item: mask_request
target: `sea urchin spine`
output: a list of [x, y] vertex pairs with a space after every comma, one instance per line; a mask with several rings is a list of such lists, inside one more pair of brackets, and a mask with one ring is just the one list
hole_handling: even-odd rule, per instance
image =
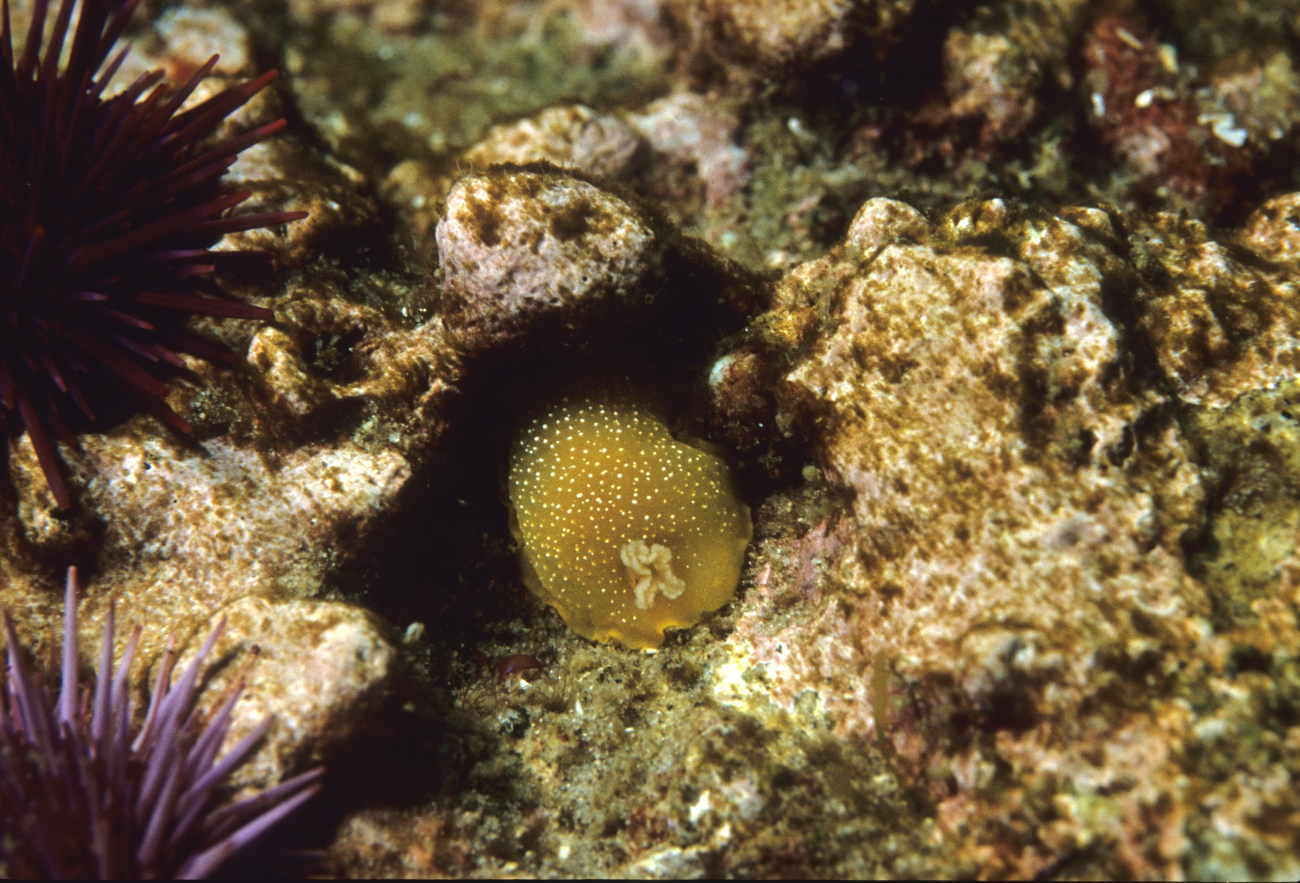
[[93, 696], [79, 687], [77, 673], [76, 570], [68, 570], [61, 687], [55, 704], [42, 682], [26, 670], [9, 614], [3, 614], [9, 663], [7, 679], [0, 686], [0, 876], [63, 878], [204, 877], [317, 792], [321, 769], [314, 770], [228, 806], [218, 807], [219, 790], [228, 774], [243, 761], [272, 724], [270, 718], [218, 760], [217, 755], [225, 738], [242, 684], [206, 716], [194, 708], [200, 673], [225, 623], [219, 625], [175, 683], [171, 679], [175, 657], [171, 641], [161, 662], [143, 724], [133, 728], [133, 706], [127, 681], [141, 629], [134, 629], [115, 673], [111, 670], [115, 612], [109, 607]]
[[46, 38], [50, 0], [33, 0], [27, 34], [19, 49], [12, 44], [9, 0], [3, 0], [0, 58], [0, 425], [26, 431], [59, 509], [71, 507], [71, 495], [60, 472], [53, 439], [75, 444], [68, 417], [92, 425], [104, 397], [123, 390], [141, 406], [183, 433], [190, 427], [164, 400], [166, 388], [150, 368], [183, 365], [177, 350], [229, 364], [230, 353], [185, 331], [179, 325], [189, 313], [268, 321], [270, 310], [202, 292], [203, 277], [214, 272], [223, 255], [210, 249], [227, 233], [276, 225], [305, 217], [304, 211], [231, 215], [251, 192], [225, 192], [220, 180], [242, 151], [284, 127], [280, 119], [221, 142], [210, 139], [219, 124], [277, 77], [273, 71], [229, 88], [186, 110], [180, 109], [218, 62], [215, 55], [178, 89], [171, 90], [160, 71], [149, 72], [109, 99], [102, 95], [131, 47], [112, 52], [140, 0], [62, 0]]

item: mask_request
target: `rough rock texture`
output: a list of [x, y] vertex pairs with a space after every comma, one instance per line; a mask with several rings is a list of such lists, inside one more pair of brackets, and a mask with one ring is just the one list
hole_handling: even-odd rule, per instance
[[[1178, 658], [1194, 647], [1207, 601], [1177, 561], [1175, 540], [1195, 510], [1195, 494], [1171, 508], [1161, 497], [1164, 488], [1195, 483], [1187, 453], [1159, 416], [1160, 398], [1133, 394], [1119, 334], [1103, 312], [1102, 281], [1125, 270], [1112, 252], [1094, 240], [1105, 228], [1104, 216], [1083, 218], [1097, 230], [1049, 217], [1014, 219], [997, 203], [961, 207], [938, 223], [934, 243], [897, 244], [898, 236], [927, 231], [919, 216], [898, 221], [895, 207], [868, 203], [846, 238], [848, 276], [820, 294], [831, 307], [832, 332], [821, 335], [782, 386], [786, 406], [805, 420], [822, 423], [821, 457], [831, 481], [852, 494], [855, 557], [844, 562], [855, 595], [846, 612], [828, 609], [822, 627], [780, 637], [844, 692], [824, 700], [842, 713], [841, 732], [887, 737], [904, 766], [928, 782], [946, 831], [974, 833], [987, 825], [1012, 824], [1021, 811], [1005, 805], [996, 813], [976, 796], [995, 781], [999, 761], [1029, 767], [1018, 787], [1044, 788], [1032, 778], [1083, 751], [1158, 735], [1159, 721], [1110, 709], [1093, 720], [1078, 713], [1116, 673], [1147, 658]], [[1079, 832], [1066, 825], [1056, 841], [1014, 851], [1007, 872], [1031, 876], [1049, 865]], [[1090, 792], [1148, 759], [1116, 751], [1095, 775], [1069, 776], [1047, 791]], [[943, 730], [959, 715], [969, 716], [990, 739], [968, 747], [937, 744], [923, 730]], [[805, 291], [842, 268], [802, 266], [796, 275]], [[853, 656], [833, 655], [809, 639], [828, 629]], [[1005, 247], [988, 253], [977, 244], [994, 238]], [[903, 698], [919, 692], [931, 701], [908, 706]], [[888, 698], [871, 694], [888, 683]]]
[[[219, 8], [197, 9], [180, 8], [168, 11], [159, 18], [156, 27], [166, 52], [156, 62], [147, 51], [136, 55], [135, 64], [163, 63], [167, 76], [173, 81], [183, 78], [186, 71], [192, 71], [200, 67], [214, 55], [221, 56], [213, 73], [225, 76], [246, 72], [250, 63], [247, 29], [229, 12]], [[122, 83], [131, 81], [123, 78]]]
[[248, 362], [259, 374], [252, 393], [263, 408], [259, 416], [268, 422], [282, 421], [290, 433], [338, 432], [339, 417], [383, 411], [383, 424], [365, 425], [352, 440], [372, 456], [378, 456], [383, 442], [404, 453], [419, 449], [437, 437], [443, 425], [440, 413], [456, 376], [457, 364], [446, 343], [441, 323], [435, 320], [416, 324], [393, 321], [381, 308], [348, 302], [340, 297], [321, 297], [321, 291], [292, 291], [276, 309], [284, 328], [264, 327], [249, 343]]
[[[658, 44], [664, 29], [649, 23], [637, 31], [645, 39], [613, 39], [600, 33], [600, 15], [573, 14], [568, 4], [533, 5], [492, 4], [472, 10], [444, 10], [437, 27], [394, 34], [379, 21], [352, 15], [322, 16], [315, 27], [290, 29], [285, 42], [285, 66], [293, 96], [316, 131], [338, 157], [379, 177], [400, 159], [444, 161], [474, 145], [492, 127], [535, 114], [556, 104], [577, 102], [600, 108], [648, 98], [665, 87], [666, 49]], [[654, 19], [631, 4], [622, 7], [633, 18]]]
[[680, 92], [649, 103], [628, 117], [629, 124], [647, 141], [656, 167], [650, 180], [667, 183], [648, 188], [653, 195], [680, 204], [690, 195], [672, 186], [678, 177], [695, 177], [704, 189], [704, 208], [715, 210], [735, 199], [749, 182], [750, 171], [747, 153], [734, 142], [740, 120], [734, 110], [715, 97], [704, 96], [693, 92]]
[[1293, 250], [1300, 234], [1295, 194], [1264, 203], [1246, 222], [1235, 242], [1215, 242], [1202, 223], [1163, 215], [1134, 221], [1126, 232], [1126, 243], [1142, 284], [1132, 291], [1133, 326], [1156, 360], [1168, 389], [1185, 403], [1208, 407], [1223, 407], [1243, 393], [1295, 377], [1300, 361], [1296, 340], [1300, 327], [1300, 305], [1297, 301], [1296, 259]]
[[[816, 703], [804, 703], [791, 714], [763, 700], [735, 702], [736, 689], [718, 690], [718, 681], [762, 690], [761, 676], [734, 666], [707, 628], [693, 630], [689, 645], [666, 645], [658, 654], [615, 653], [572, 639], [542, 617], [516, 647], [550, 646], [558, 652], [533, 679], [487, 680], [457, 693], [457, 713], [442, 722], [436, 753], [455, 757], [467, 750], [467, 742], [492, 744], [448, 799], [435, 798], [415, 812], [384, 808], [367, 809], [347, 819], [330, 850], [337, 874], [422, 877], [437, 874], [577, 876], [692, 877], [724, 874], [801, 876], [813, 868], [838, 878], [923, 877], [934, 822], [924, 819], [884, 759], [833, 738]], [[488, 724], [484, 732], [465, 732], [460, 714]]]
[[[59, 447], [78, 506], [69, 516], [57, 512], [28, 439], [16, 436], [8, 444], [0, 506], [0, 606], [10, 610], [39, 659], [57, 642], [57, 587], [68, 562], [83, 566], [82, 627], [84, 646], [95, 646], [107, 600], [115, 598], [120, 622], [141, 624], [143, 635], [133, 677], [143, 687], [170, 634], [182, 645], [206, 636], [221, 610], [232, 619], [223, 642], [236, 668], [250, 646], [261, 643], [264, 653], [250, 671], [250, 693], [238, 707], [233, 732], [246, 731], [271, 712], [280, 722], [240, 781], [265, 785], [335, 750], [386, 691], [394, 653], [374, 620], [358, 608], [313, 600], [357, 553], [354, 541], [368, 539], [392, 514], [415, 470], [432, 455], [458, 368], [438, 320], [428, 317], [426, 288], [390, 279], [344, 292], [337, 267], [356, 260], [376, 222], [376, 203], [358, 190], [359, 173], [333, 161], [317, 159], [285, 137], [243, 155], [227, 180], [254, 192], [247, 208], [265, 211], [307, 209], [312, 216], [302, 223], [230, 236], [216, 247], [260, 251], [269, 259], [236, 265], [225, 283], [232, 292], [276, 310], [273, 324], [197, 319], [193, 329], [237, 353], [234, 372], [191, 357], [170, 385], [168, 403], [195, 428], [186, 438], [142, 414]], [[134, 64], [193, 71], [211, 52], [245, 35], [216, 12], [192, 22], [179, 13], [158, 23], [158, 32], [171, 43]], [[235, 124], [244, 128], [264, 122], [277, 112], [270, 96], [242, 110]], [[310, 676], [297, 666], [316, 658]], [[216, 28], [211, 45], [198, 38]]]
[[1255, 157], [1246, 143], [1249, 133], [1238, 127], [1232, 114], [1216, 113], [1199, 105], [1190, 88], [1189, 71], [1181, 68], [1173, 48], [1157, 43], [1137, 21], [1107, 15], [1095, 24], [1083, 50], [1087, 72], [1082, 80], [1091, 102], [1090, 120], [1105, 146], [1135, 180], [1133, 186], [1157, 191], [1200, 214], [1221, 207], [1248, 175]]
[[490, 128], [482, 140], [458, 156], [452, 171], [426, 161], [404, 160], [387, 172], [380, 195], [396, 209], [403, 226], [419, 249], [437, 250], [435, 231], [450, 189], [469, 168], [485, 171], [495, 165], [543, 163], [600, 181], [615, 182], [653, 200], [676, 222], [704, 215], [696, 230], [711, 239], [734, 223], [743, 210], [742, 197], [752, 175], [747, 151], [734, 142], [741, 124], [733, 101], [688, 91], [681, 91], [617, 114], [601, 113], [581, 104], [555, 106], [529, 117]]
[[1189, 434], [1200, 449], [1212, 511], [1204, 542], [1199, 544], [1190, 562], [1193, 572], [1207, 584], [1217, 621], [1226, 625], [1248, 625], [1256, 619], [1252, 604], [1270, 597], [1280, 570], [1292, 566], [1300, 514], [1290, 502], [1300, 487], [1300, 439], [1292, 410], [1297, 402], [1297, 380], [1292, 379], [1243, 393], [1229, 407], [1204, 409], [1187, 421]]
[[[238, 351], [247, 348], [247, 379], [193, 358], [187, 363], [193, 382], [173, 383], [168, 403], [196, 427], [191, 439], [164, 432], [154, 420], [140, 415], [111, 430], [80, 436], [77, 449], [61, 448], [81, 510], [70, 519], [58, 517], [27, 438], [14, 439], [7, 463], [22, 552], [49, 560], [68, 557], [98, 562], [84, 593], [91, 604], [108, 592], [120, 593], [122, 609], [146, 622], [141, 659], [153, 660], [167, 632], [188, 633], [214, 610], [251, 592], [310, 597], [320, 591], [325, 574], [348, 556], [338, 537], [366, 536], [394, 506], [412, 472], [443, 428], [442, 414], [458, 370], [438, 320], [417, 322], [416, 301], [397, 284], [380, 290], [375, 307], [349, 301], [328, 272], [309, 273], [294, 259], [318, 251], [344, 228], [365, 227], [364, 200], [287, 228], [277, 255], [299, 282], [266, 302], [277, 311], [273, 324], [201, 321], [202, 328]], [[298, 195], [297, 204], [324, 204], [337, 181], [327, 166], [318, 190]], [[287, 161], [312, 167], [290, 151]]]
[[[275, 310], [274, 323], [197, 320], [192, 328], [238, 353], [234, 372], [200, 364], [170, 381], [171, 403], [196, 429], [186, 441], [141, 415], [63, 449], [83, 510], [55, 518], [29, 446], [13, 438], [0, 480], [0, 604], [12, 610], [38, 668], [54, 661], [61, 570], [76, 561], [86, 578], [82, 623], [92, 644], [108, 597], [147, 628], [139, 684], [169, 631], [190, 648], [225, 611], [232, 619], [212, 693], [247, 674], [240, 728], [272, 711], [282, 723], [240, 781], [256, 784], [323, 760], [327, 784], [303, 835], [339, 875], [1249, 878], [1300, 877], [1300, 504], [1296, 287], [1300, 274], [1300, 90], [1292, 2], [852, 1], [797, 4], [723, 0], [420, 3], [358, 0], [208, 6], [183, 0], [156, 23], [137, 13], [126, 80], [159, 63], [175, 78], [220, 50], [223, 78], [246, 76], [257, 59], [280, 58], [284, 80], [238, 114], [238, 127], [285, 115], [289, 129], [243, 156], [228, 178], [259, 211], [309, 210], [310, 220], [229, 238], [274, 260], [231, 273], [236, 294]], [[755, 519], [738, 599], [644, 656], [587, 644], [520, 586], [495, 457], [514, 424], [509, 393], [525, 382], [543, 391], [590, 367], [599, 348], [664, 386], [677, 432], [725, 446]], [[540, 161], [581, 171], [492, 169], [497, 162]]]
[[[1162, 216], [1135, 227], [1125, 242], [1102, 211], [1018, 212], [997, 201], [961, 206], [932, 224], [901, 204], [873, 199], [859, 212], [841, 250], [789, 274], [780, 289], [778, 314], [790, 318], [768, 332], [800, 347], [801, 357], [777, 390], [796, 425], [810, 427], [829, 481], [851, 500], [850, 523], [831, 517], [806, 535], [804, 546], [758, 564], [756, 591], [775, 600], [794, 582], [793, 617], [778, 626], [766, 604], [742, 615], [733, 639], [766, 668], [770, 695], [785, 708], [813, 689], [846, 739], [881, 740], [909, 778], [929, 791], [956, 873], [1023, 876], [1075, 866], [1081, 849], [1101, 850], [1101, 867], [1122, 875], [1223, 874], [1244, 844], [1277, 869], [1296, 831], [1279, 835], [1240, 804], [1203, 809], [1198, 795], [1245, 788], [1256, 801], [1294, 803], [1268, 779], [1207, 773], [1187, 760], [1202, 736], [1203, 690], [1218, 691], [1228, 665], [1203, 662], [1227, 651], [1214, 632], [1212, 593], [1190, 576], [1181, 541], [1198, 530], [1207, 512], [1198, 453], [1172, 418], [1171, 402], [1200, 406], [1295, 376], [1285, 352], [1296, 325], [1287, 275], [1237, 266], [1236, 276], [1202, 254], [1217, 249], [1203, 238], [1153, 235], [1178, 222]], [[1198, 314], [1196, 299], [1174, 307], [1157, 292], [1171, 283], [1147, 264], [1158, 254], [1207, 300], [1249, 304], [1256, 323], [1235, 332], [1236, 346], [1190, 368], [1170, 361], [1187, 350], [1163, 330]], [[1237, 610], [1252, 609], [1263, 634], [1295, 628], [1288, 584], [1273, 572], [1236, 597]], [[1245, 227], [1277, 251], [1296, 233], [1274, 206]], [[1262, 476], [1273, 457], [1262, 451], [1257, 473], [1228, 472], [1237, 498], [1289, 480]], [[1233, 728], [1252, 714], [1220, 705], [1209, 704]], [[1273, 637], [1264, 652], [1284, 666], [1295, 662]], [[1294, 549], [1294, 528], [1279, 527], [1277, 544]], [[1213, 523], [1226, 542], [1236, 523], [1220, 516]], [[1215, 441], [1224, 452], [1238, 450], [1224, 427]], [[1278, 739], [1290, 739], [1286, 717], [1269, 725]], [[1153, 378], [1142, 354], [1151, 353], [1165, 375]], [[823, 562], [808, 574], [790, 560]]]
[[[400, 442], [419, 447], [421, 439], [401, 439], [395, 427], [382, 430], [373, 417], [357, 426], [356, 440], [278, 452], [220, 436], [193, 445], [166, 435], [150, 420], [138, 417], [114, 432], [81, 436], [78, 454], [67, 457], [83, 513], [69, 522], [55, 517], [34, 456], [25, 438], [12, 445], [9, 460], [11, 485], [18, 490], [15, 516], [24, 534], [5, 570], [28, 561], [88, 558], [97, 564], [84, 593], [83, 631], [95, 632], [108, 596], [117, 598], [120, 619], [144, 626], [138, 673], [142, 683], [170, 634], [187, 641], [205, 636], [218, 609], [231, 618], [225, 643], [231, 650], [260, 642], [266, 652], [253, 670], [251, 694], [237, 708], [234, 732], [246, 730], [269, 711], [281, 721], [247, 774], [249, 781], [273, 782], [279, 773], [319, 759], [364, 718], [357, 715], [382, 692], [392, 650], [359, 609], [305, 600], [271, 602], [260, 599], [269, 595], [307, 599], [320, 593], [329, 575], [351, 559], [341, 538], [368, 537], [392, 509], [413, 472]], [[45, 600], [39, 587], [15, 580], [3, 589], [3, 606], [20, 609]], [[240, 610], [251, 604], [268, 606], [265, 618]], [[269, 383], [285, 372], [279, 364], [266, 365]], [[322, 660], [307, 674], [299, 667], [315, 654]], [[309, 678], [311, 690], [289, 689], [297, 678]], [[427, 429], [437, 432], [437, 414], [425, 411]], [[424, 380], [419, 373], [402, 375], [403, 383]], [[426, 390], [426, 402], [438, 400], [437, 392]]]
[[1244, 65], [1224, 65], [1216, 68], [1211, 88], [1200, 94], [1203, 115], [1223, 127], [1226, 121], [1228, 132], [1238, 127], [1245, 132], [1247, 141], [1257, 146], [1271, 146], [1282, 141], [1300, 122], [1300, 81], [1295, 64], [1285, 51], [1276, 49], [1257, 53], [1252, 59], [1255, 63]]
[[[751, 178], [748, 155], [735, 141], [740, 122], [733, 103], [716, 96], [680, 91], [617, 115], [598, 113], [582, 105], [555, 107], [534, 116], [490, 129], [483, 140], [463, 154], [460, 161], [480, 170], [492, 165], [542, 162], [609, 180], [632, 184], [638, 191], [659, 200], [676, 215], [686, 217], [701, 211], [709, 214], [729, 209], [734, 216], [738, 199]], [[406, 186], [416, 198], [445, 193], [452, 182]], [[411, 171], [399, 168], [393, 173], [409, 179]]]
[[617, 117], [598, 113], [581, 104], [547, 109], [534, 117], [490, 129], [480, 142], [464, 154], [464, 160], [477, 169], [485, 169], [491, 165], [510, 164], [521, 165], [540, 162], [604, 177], [617, 178], [629, 171], [640, 142], [635, 132]]
[[682, 33], [682, 52], [690, 59], [722, 65], [731, 79], [737, 80], [792, 71], [843, 52], [855, 41], [888, 41], [899, 24], [907, 19], [915, 5], [914, 0], [817, 0], [810, 2], [790, 0], [774, 3], [761, 0], [672, 0], [667, 9]]
[[662, 273], [662, 255], [665, 245], [650, 219], [632, 205], [589, 183], [558, 174], [509, 167], [461, 179], [449, 194], [437, 237], [443, 280], [443, 314], [450, 337], [462, 350], [472, 353], [528, 342], [553, 347], [579, 346], [602, 325], [607, 330], [636, 316], [654, 301], [645, 294], [650, 283]]
[[[215, 645], [212, 659], [231, 659], [234, 663], [210, 681], [207, 689], [217, 692], [231, 685], [232, 677], [242, 680], [246, 686], [235, 710], [235, 724], [228, 738], [233, 745], [270, 714], [276, 719], [261, 750], [235, 773], [233, 785], [264, 787], [325, 760], [361, 728], [386, 697], [397, 656], [380, 623], [362, 608], [339, 603], [245, 596], [227, 606], [195, 633], [188, 651], [192, 652], [221, 619], [226, 623], [222, 638]], [[182, 649], [179, 665], [184, 665], [188, 654]]]
[[1029, 126], [1038, 108], [1040, 88], [1045, 80], [1053, 80], [1060, 89], [1068, 89], [1072, 83], [1068, 55], [1088, 7], [1086, 0], [1014, 0], [1000, 5], [998, 19], [1006, 24], [986, 32], [978, 22], [969, 28], [953, 28], [944, 42], [944, 88], [950, 102], [949, 111], [957, 118], [975, 117], [982, 120], [980, 139], [984, 143], [1016, 139]]
[[1286, 194], [1267, 201], [1252, 214], [1237, 232], [1236, 241], [1274, 267], [1280, 278], [1285, 279], [1287, 272], [1300, 267], [1300, 194]]

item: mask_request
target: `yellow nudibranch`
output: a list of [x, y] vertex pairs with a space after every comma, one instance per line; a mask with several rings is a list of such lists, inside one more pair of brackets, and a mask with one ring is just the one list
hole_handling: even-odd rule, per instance
[[734, 594], [752, 531], [749, 509], [736, 495], [726, 463], [712, 453], [676, 440], [655, 410], [629, 393], [602, 392], [566, 398], [527, 422], [515, 439], [510, 458], [508, 482], [512, 530], [520, 543], [521, 570], [528, 589], [553, 606], [579, 635], [601, 642], [615, 640], [630, 648], [656, 648], [664, 641], [664, 628], [687, 628], [727, 602]]

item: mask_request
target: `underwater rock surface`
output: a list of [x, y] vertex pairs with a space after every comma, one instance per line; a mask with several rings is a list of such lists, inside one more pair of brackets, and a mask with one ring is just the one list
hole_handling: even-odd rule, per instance
[[660, 274], [663, 246], [652, 224], [629, 204], [591, 184], [571, 177], [508, 168], [461, 179], [448, 194], [444, 216], [436, 231], [443, 278], [443, 318], [452, 340], [468, 353], [536, 343], [541, 338], [552, 346], [576, 346], [600, 334], [600, 327], [633, 320], [653, 300], [644, 294]]
[[[219, 50], [229, 79], [271, 59], [285, 79], [241, 112], [238, 127], [287, 116], [287, 132], [245, 154], [227, 177], [263, 211], [310, 211], [307, 221], [227, 238], [274, 258], [222, 281], [240, 297], [275, 311], [271, 323], [195, 320], [191, 330], [238, 353], [233, 371], [195, 360], [169, 379], [169, 404], [195, 427], [188, 438], [139, 413], [59, 448], [79, 507], [56, 512], [29, 442], [13, 435], [0, 476], [0, 595], [38, 669], [55, 664], [63, 568], [82, 568], [82, 637], [92, 647], [111, 596], [121, 623], [145, 626], [134, 682], [143, 692], [169, 633], [189, 652], [222, 615], [229, 618], [209, 696], [247, 676], [231, 740], [271, 713], [278, 723], [238, 782], [260, 787], [323, 761], [329, 771], [319, 809], [284, 839], [327, 856], [316, 872], [341, 876], [1300, 877], [1300, 175], [1300, 67], [1289, 3], [1094, 5], [1065, 0], [768, 4], [736, 0], [434, 4], [316, 0], [239, 10], [193, 0], [155, 22], [140, 14], [128, 80], [160, 64], [176, 79]], [[657, 383], [676, 437], [701, 439], [730, 460], [754, 527], [736, 598], [650, 655], [587, 642], [524, 589], [502, 499], [506, 450], [520, 407], [576, 377]]]

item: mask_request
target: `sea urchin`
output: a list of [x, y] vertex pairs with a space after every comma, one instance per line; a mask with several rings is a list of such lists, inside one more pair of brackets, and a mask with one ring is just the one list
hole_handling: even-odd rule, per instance
[[218, 806], [222, 783], [270, 728], [270, 719], [217, 760], [241, 687], [229, 693], [207, 716], [193, 708], [204, 663], [223, 627], [217, 627], [173, 686], [171, 675], [175, 658], [171, 641], [161, 662], [143, 723], [135, 727], [128, 677], [141, 628], [135, 627], [115, 673], [112, 669], [115, 612], [109, 605], [94, 692], [80, 689], [77, 675], [76, 570], [68, 570], [61, 687], [55, 703], [43, 684], [26, 670], [9, 613], [3, 615], [9, 662], [7, 679], [0, 686], [0, 877], [144, 878], [205, 876], [318, 791], [321, 770], [314, 770], [228, 806]]
[[117, 389], [182, 433], [190, 426], [168, 406], [154, 367], [183, 366], [177, 350], [228, 364], [228, 351], [187, 333], [179, 326], [189, 314], [268, 320], [271, 311], [204, 292], [221, 290], [201, 283], [224, 256], [210, 250], [226, 233], [276, 225], [306, 216], [301, 212], [231, 215], [250, 192], [225, 192], [220, 181], [240, 152], [284, 127], [280, 119], [223, 141], [210, 138], [219, 124], [277, 77], [274, 71], [225, 89], [188, 109], [181, 108], [217, 64], [215, 55], [182, 86], [172, 91], [159, 70], [144, 75], [110, 98], [103, 93], [131, 47], [113, 50], [140, 0], [63, 0], [47, 28], [50, 0], [32, 0], [30, 25], [20, 48], [11, 39], [9, 1], [3, 0], [0, 58], [0, 425], [27, 433], [59, 509], [71, 507], [71, 497], [59, 468], [52, 438], [75, 444], [68, 417], [89, 425]]

